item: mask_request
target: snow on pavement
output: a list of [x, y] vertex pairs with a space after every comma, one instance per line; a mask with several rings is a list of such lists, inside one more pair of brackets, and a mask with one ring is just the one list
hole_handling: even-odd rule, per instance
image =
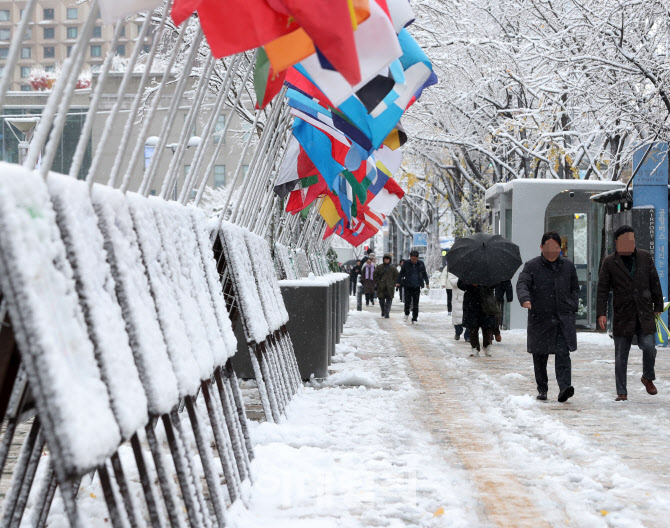
[[403, 324], [398, 302], [389, 320], [379, 318], [377, 306], [351, 314], [328, 379], [307, 388], [290, 407], [287, 421], [278, 425], [264, 423], [254, 426], [256, 484], [250, 493], [249, 510], [234, 507], [233, 516], [238, 526], [548, 526], [665, 526], [670, 512], [670, 481], [668, 408], [670, 389], [666, 349], [659, 349], [657, 365], [659, 396], [648, 396], [640, 382], [641, 355], [634, 347], [629, 366], [629, 403], [614, 403], [613, 345], [606, 335], [579, 333], [579, 350], [572, 354], [575, 397], [566, 404], [559, 404], [550, 360], [550, 401], [536, 402], [531, 358], [525, 351], [525, 332], [503, 332], [503, 343], [493, 345], [493, 358], [469, 358], [469, 345], [453, 339], [453, 328], [443, 305], [425, 303], [417, 326]]

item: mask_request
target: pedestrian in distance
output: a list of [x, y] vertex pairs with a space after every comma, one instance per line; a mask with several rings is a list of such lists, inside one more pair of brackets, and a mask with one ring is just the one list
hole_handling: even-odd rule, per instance
[[429, 280], [424, 262], [418, 259], [418, 251], [414, 250], [410, 252], [410, 257], [409, 261], [405, 261], [399, 273], [397, 286], [404, 286], [404, 304], [405, 311], [404, 322], [408, 320], [410, 313], [410, 308], [412, 313], [412, 324], [415, 324], [418, 318], [419, 308], [419, 299], [421, 290], [424, 286], [429, 287]]
[[447, 299], [447, 304], [448, 314], [451, 315], [453, 306], [452, 305], [453, 294], [452, 285], [448, 279], [449, 274], [448, 270], [448, 266], [445, 265], [443, 271], [442, 269], [440, 284], [442, 287], [446, 289]]
[[548, 384], [547, 366], [549, 355], [555, 355], [555, 374], [559, 389], [558, 402], [564, 402], [574, 395], [574, 389], [571, 383], [571, 363], [570, 352], [577, 350], [576, 327], [576, 314], [578, 307], [579, 284], [575, 266], [570, 260], [561, 256], [561, 238], [557, 232], [549, 231], [542, 236], [540, 248], [542, 254], [526, 262], [517, 282], [516, 290], [518, 300], [522, 307], [528, 309], [527, 342], [527, 351], [532, 354], [539, 400], [547, 400]]
[[397, 268], [391, 262], [391, 254], [385, 254], [381, 265], [377, 266], [374, 271], [374, 278], [381, 311], [382, 318], [389, 318], [393, 299], [395, 294], [395, 287], [399, 273]]
[[[463, 322], [463, 309], [464, 291], [458, 288], [458, 277], [448, 272], [448, 280], [452, 288], [453, 295], [452, 302], [452, 310], [451, 314], [452, 318], [452, 323], [455, 330], [455, 335], [454, 339], [457, 341], [459, 340], [464, 331]], [[469, 329], [465, 327], [464, 341], [469, 343], [470, 339]]]
[[597, 304], [596, 309], [598, 325], [604, 332], [607, 324], [607, 312], [609, 292], [613, 291], [612, 307], [613, 311], [612, 331], [615, 348], [615, 376], [617, 396], [615, 401], [627, 401], [627, 364], [633, 336], [637, 336], [638, 347], [643, 351], [643, 370], [641, 381], [649, 395], [658, 394], [654, 384], [656, 351], [654, 334], [656, 327], [655, 316], [663, 312], [663, 295], [658, 273], [650, 252], [636, 248], [634, 230], [628, 225], [619, 227], [614, 233], [615, 251], [604, 259], [601, 266], [597, 291]]
[[[399, 293], [399, 299], [401, 303], [404, 302], [404, 288], [402, 285], [398, 285], [397, 284], [396, 289]], [[402, 259], [399, 262], [398, 266], [398, 270], [401, 271], [405, 261], [406, 260]]]
[[356, 295], [356, 290], [357, 286], [358, 278], [361, 272], [361, 261], [357, 260], [355, 265], [351, 268], [350, 275], [351, 295]]
[[496, 328], [494, 331], [494, 335], [496, 342], [500, 342], [502, 340], [500, 330], [503, 325], [505, 302], [509, 303], [513, 302], [513, 289], [511, 279], [497, 284], [494, 288], [496, 301], [498, 308], [498, 314], [496, 324]]
[[365, 263], [362, 267], [361, 272], [360, 281], [363, 286], [364, 294], [365, 294], [366, 306], [371, 304], [374, 305], [375, 281], [374, 282], [375, 259], [374, 253], [370, 253]]
[[[457, 283], [458, 288], [465, 292], [463, 303], [463, 326], [469, 329], [472, 352], [471, 357], [478, 357], [483, 345], [484, 354], [489, 358], [491, 355], [490, 347], [496, 326], [497, 314], [498, 310], [493, 287], [474, 284], [466, 284], [463, 280], [459, 279]], [[482, 342], [480, 345], [479, 336], [479, 331], [480, 327], [482, 331]]]

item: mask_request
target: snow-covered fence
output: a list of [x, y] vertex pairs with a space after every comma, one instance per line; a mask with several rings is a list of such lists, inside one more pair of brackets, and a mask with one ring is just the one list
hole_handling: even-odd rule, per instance
[[[34, 496], [31, 515], [35, 525], [44, 525], [57, 486], [68, 518], [72, 526], [86, 526], [78, 510], [76, 495], [82, 476], [94, 472], [101, 483], [113, 526], [182, 525], [186, 521], [192, 526], [224, 525], [226, 505], [238, 500], [244, 481], [251, 478], [250, 461], [253, 456], [242, 399], [230, 361], [236, 347], [202, 213], [173, 203], [149, 199], [96, 185], [90, 193], [86, 183], [53, 173], [44, 181], [36, 174], [15, 165], [1, 164], [0, 169], [0, 283], [3, 309], [7, 309], [20, 355], [21, 373], [14, 384], [7, 414], [8, 426], [0, 446], [0, 466], [5, 467], [8, 449], [28, 393], [34, 398], [37, 414], [13, 472], [11, 486], [3, 502], [2, 526], [20, 525], [29, 496]], [[145, 500], [141, 505], [133, 495], [118, 451], [123, 442], [131, 445]], [[167, 436], [172, 462], [166, 460], [155, 431], [159, 420]], [[201, 391], [207, 412], [198, 413], [196, 395]], [[176, 470], [179, 492], [173, 487], [171, 466]], [[227, 498], [220, 484], [220, 472], [226, 478]], [[40, 463], [48, 466], [34, 484]], [[147, 441], [152, 457], [148, 460], [143, 445]], [[188, 420], [177, 411], [184, 404]], [[45, 445], [51, 456], [40, 457]]]
[[286, 327], [288, 316], [273, 267], [268, 244], [264, 239], [243, 228], [224, 222], [213, 236], [215, 240], [214, 250], [217, 261], [217, 268], [221, 277], [231, 319], [235, 322], [239, 321], [243, 328], [266, 420], [273, 422], [279, 421], [288, 403], [301, 387], [300, 375]]

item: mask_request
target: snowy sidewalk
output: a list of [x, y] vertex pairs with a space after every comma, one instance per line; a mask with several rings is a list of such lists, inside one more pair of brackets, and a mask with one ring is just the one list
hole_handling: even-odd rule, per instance
[[629, 368], [629, 403], [614, 403], [613, 345], [607, 335], [579, 334], [579, 350], [572, 355], [575, 397], [566, 404], [556, 403], [557, 386], [550, 380], [549, 402], [536, 402], [531, 358], [525, 351], [525, 333], [503, 332], [503, 343], [494, 344], [493, 358], [469, 358], [469, 344], [453, 341], [453, 328], [443, 305], [423, 304], [418, 326], [404, 324], [397, 299], [390, 320], [380, 319], [377, 306], [352, 313], [333, 361], [332, 374], [324, 384], [309, 388], [291, 405], [287, 421], [279, 425], [264, 423], [253, 427], [257, 481], [250, 492], [249, 511], [235, 509], [232, 513], [239, 526], [307, 527], [406, 526], [665, 526], [670, 515], [670, 463], [666, 454], [670, 445], [668, 351], [660, 348], [657, 361], [658, 396], [648, 396], [640, 382], [641, 353], [633, 351]]

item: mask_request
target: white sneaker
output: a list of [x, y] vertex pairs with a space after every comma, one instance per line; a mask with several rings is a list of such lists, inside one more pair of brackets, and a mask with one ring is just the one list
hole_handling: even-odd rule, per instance
[[492, 355], [490, 349], [490, 347], [484, 347], [484, 353], [486, 357], [491, 357]]
[[408, 315], [404, 315], [403, 321], [406, 322], [407, 322], [409, 317]]
[[480, 357], [480, 354], [478, 350], [474, 349], [470, 356], [471, 357]]

